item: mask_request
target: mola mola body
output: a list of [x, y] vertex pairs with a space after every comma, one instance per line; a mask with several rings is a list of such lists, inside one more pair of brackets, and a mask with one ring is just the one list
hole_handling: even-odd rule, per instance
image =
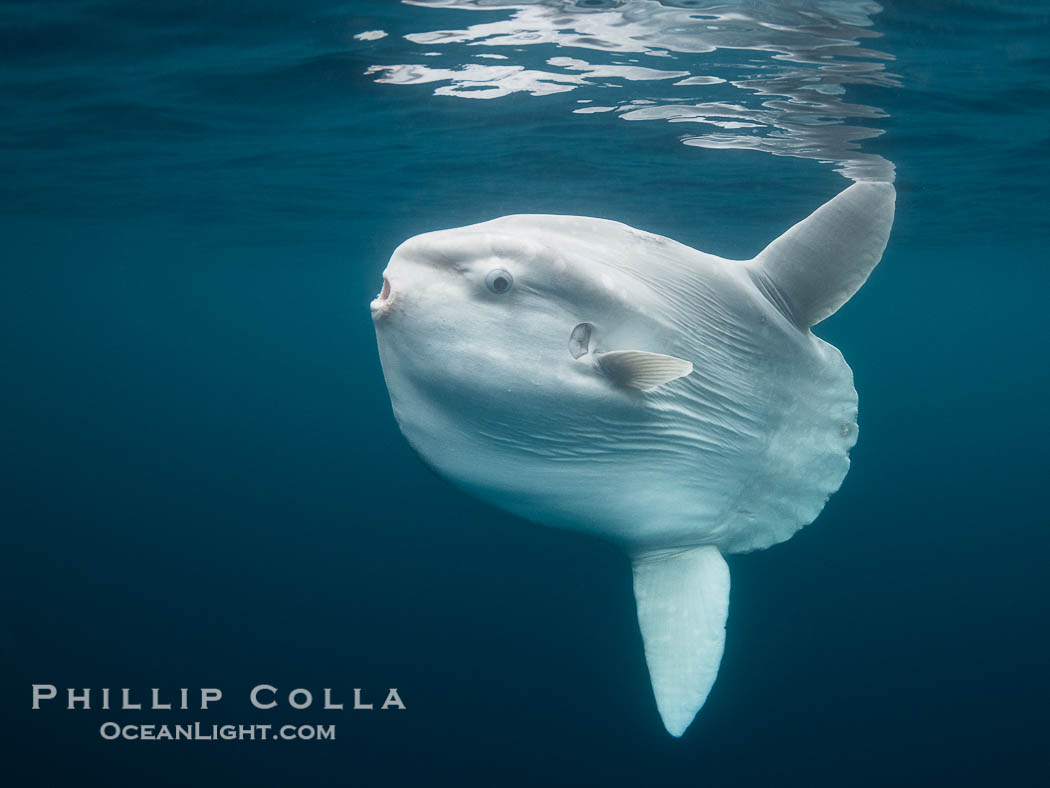
[[513, 215], [471, 226], [419, 235], [397, 247], [384, 273], [382, 291], [371, 304], [382, 365], [396, 419], [409, 442], [432, 467], [467, 490], [512, 513], [543, 524], [588, 532], [619, 543], [632, 559], [639, 623], [658, 709], [669, 732], [680, 737], [702, 705], [716, 677], [723, 649], [730, 577], [722, 555], [773, 546], [815, 519], [848, 470], [848, 452], [857, 439], [857, 397], [851, 371], [838, 350], [814, 335], [809, 328], [833, 313], [858, 290], [882, 256], [893, 220], [895, 193], [888, 183], [856, 183], [779, 237], [751, 261], [726, 260], [616, 222], [577, 216]]

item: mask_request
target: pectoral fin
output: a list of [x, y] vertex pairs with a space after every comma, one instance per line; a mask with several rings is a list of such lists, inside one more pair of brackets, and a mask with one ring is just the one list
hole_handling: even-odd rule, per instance
[[692, 363], [672, 356], [636, 350], [620, 350], [593, 354], [597, 369], [615, 383], [643, 390], [648, 390], [691, 373], [693, 369]]
[[671, 553], [651, 554], [636, 557], [633, 562], [634, 584], [639, 623], [652, 685], [659, 713], [668, 732], [677, 737], [682, 735], [704, 703], [716, 678], [724, 646], [730, 583], [728, 568], [718, 549], [712, 546], [701, 546]]

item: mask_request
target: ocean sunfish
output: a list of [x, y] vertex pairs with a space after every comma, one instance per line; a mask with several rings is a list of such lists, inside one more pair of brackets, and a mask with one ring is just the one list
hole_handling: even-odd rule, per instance
[[726, 260], [614, 221], [566, 215], [512, 215], [465, 227], [417, 235], [398, 246], [383, 274], [382, 290], [371, 305], [382, 367], [398, 424], [412, 447], [438, 472], [491, 504], [538, 523], [592, 533], [621, 545], [631, 558], [639, 624], [657, 707], [668, 732], [679, 737], [693, 720], [715, 681], [723, 650], [730, 584], [724, 555], [770, 547], [812, 522], [844, 479], [857, 435], [857, 397], [850, 368], [836, 348], [816, 337], [809, 328], [833, 313], [857, 291], [881, 257], [893, 222], [895, 193], [890, 183], [856, 182], [747, 261]]

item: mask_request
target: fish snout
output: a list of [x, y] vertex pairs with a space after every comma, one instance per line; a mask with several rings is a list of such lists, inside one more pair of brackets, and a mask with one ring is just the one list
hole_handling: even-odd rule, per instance
[[395, 299], [395, 295], [389, 279], [385, 272], [382, 277], [382, 284], [379, 294], [370, 302], [370, 309], [374, 320], [379, 319], [388, 314], [391, 309]]

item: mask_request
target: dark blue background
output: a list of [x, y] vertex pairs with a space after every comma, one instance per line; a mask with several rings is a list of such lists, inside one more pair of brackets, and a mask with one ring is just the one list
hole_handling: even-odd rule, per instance
[[[849, 477], [816, 523], [770, 551], [729, 558], [733, 584], [725, 659], [709, 701], [682, 741], [664, 733], [649, 690], [626, 559], [612, 546], [527, 524], [470, 499], [428, 472], [405, 444], [391, 415], [367, 308], [390, 250], [410, 234], [516, 212], [562, 212], [615, 218], [725, 256], [748, 256], [847, 184], [824, 166], [793, 159], [682, 147], [668, 126], [569, 114], [573, 98], [514, 96], [486, 103], [431, 97], [431, 87], [396, 88], [372, 83], [368, 46], [348, 45], [349, 33], [380, 27], [393, 34], [465, 24], [461, 15], [383, 3], [11, 3], [0, 6], [0, 261], [3, 433], [0, 550], [3, 781], [4, 785], [455, 784], [919, 785], [1034, 784], [1046, 778], [1050, 683], [1046, 417], [1048, 96], [1047, 13], [1021, 4], [891, 3], [876, 21], [903, 87], [858, 89], [855, 98], [887, 109], [886, 135], [864, 145], [898, 164], [898, 221], [883, 263], [859, 296], [817, 330], [852, 363], [861, 400], [861, 431]], [[97, 725], [106, 719], [151, 722], [336, 722], [337, 742], [101, 742]], [[30, 710], [31, 683], [78, 687], [222, 687], [227, 697], [209, 713]], [[380, 695], [398, 686], [408, 711], [251, 713], [246, 694], [260, 683]]]

